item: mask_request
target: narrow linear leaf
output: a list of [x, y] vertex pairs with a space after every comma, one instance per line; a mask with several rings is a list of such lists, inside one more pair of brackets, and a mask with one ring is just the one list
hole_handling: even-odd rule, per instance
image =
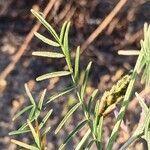
[[85, 144], [87, 141], [91, 133], [91, 130], [89, 128], [88, 130], [82, 138], [81, 141], [80, 141], [75, 149], [76, 150], [82, 150], [83, 148], [84, 145], [85, 147]]
[[12, 120], [14, 121], [14, 120], [20, 116], [25, 112], [32, 108], [33, 106], [34, 105], [30, 105], [26, 107], [20, 111], [16, 114], [15, 115]]
[[77, 109], [81, 104], [82, 103], [78, 103], [70, 109], [64, 117], [58, 126], [55, 131], [55, 134], [57, 134], [62, 127], [68, 119]]
[[90, 97], [89, 101], [87, 105], [87, 110], [89, 114], [89, 117], [92, 112], [92, 104], [94, 103], [92, 103], [94, 100], [98, 92], [98, 89], [95, 89]]
[[39, 39], [45, 43], [51, 46], [57, 47], [61, 47], [60, 46], [58, 43], [51, 40], [37, 32], [35, 32], [34, 35]]
[[45, 89], [42, 94], [38, 104], [38, 109], [41, 110], [43, 105], [43, 103], [46, 93], [47, 90]]
[[80, 46], [78, 46], [76, 51], [75, 64], [75, 69], [74, 73], [75, 71], [74, 76], [76, 82], [77, 82], [79, 78], [79, 67], [80, 53]]
[[46, 89], [45, 89], [42, 94], [40, 99], [38, 103], [38, 107], [37, 105], [33, 111], [34, 111], [34, 112], [32, 116], [33, 117], [28, 118], [31, 122], [32, 119], [37, 120], [37, 119], [39, 116], [40, 115], [43, 104], [44, 98], [46, 93]]
[[52, 114], [53, 110], [51, 109], [46, 115], [41, 122], [39, 126], [39, 130], [40, 129], [44, 126], [51, 114]]
[[67, 21], [65, 21], [61, 29], [60, 36], [60, 43], [63, 44], [63, 40], [64, 36], [67, 23]]
[[64, 37], [63, 49], [65, 56], [68, 67], [71, 73], [72, 71], [73, 73], [73, 70], [71, 62], [71, 58], [69, 50], [68, 37], [70, 26], [70, 22], [68, 22], [66, 28], [65, 32]]
[[68, 71], [58, 71], [56, 72], [48, 73], [38, 77], [39, 78], [36, 78], [37, 81], [41, 81], [47, 79], [57, 77], [66, 76], [72, 74]]
[[86, 120], [84, 120], [80, 122], [77, 126], [69, 135], [65, 140], [63, 144], [60, 146], [59, 150], [62, 150], [70, 140], [84, 125], [89, 121]]
[[17, 130], [10, 132], [9, 131], [9, 135], [15, 135], [27, 133], [31, 131], [30, 129], [25, 129], [23, 130]]
[[36, 110], [36, 106], [33, 106], [29, 114], [29, 115], [28, 119], [31, 120], [34, 116]]
[[63, 43], [66, 56], [67, 55], [69, 55], [69, 50], [68, 37], [70, 26], [70, 22], [68, 22], [66, 26], [66, 28], [64, 36], [64, 43]]
[[33, 105], [36, 105], [34, 98], [33, 98], [31, 93], [29, 89], [27, 84], [25, 84], [25, 89], [28, 96], [30, 100]]
[[40, 144], [39, 137], [34, 128], [29, 120], [27, 120], [27, 123], [31, 131], [34, 138], [35, 142], [40, 149]]
[[137, 92], [135, 94], [141, 106], [143, 111], [144, 111], [145, 115], [148, 111], [148, 108], [144, 101], [145, 100], [141, 97], [140, 96]]
[[97, 130], [98, 130], [97, 133], [98, 133], [97, 136], [98, 146], [97, 144], [98, 148], [98, 149], [102, 150], [102, 138], [103, 124], [103, 117], [102, 115], [99, 119], [99, 122]]
[[63, 54], [54, 52], [40, 51], [36, 51], [32, 53], [32, 55], [37, 56], [43, 57], [56, 58], [62, 58], [65, 56]]
[[50, 127], [46, 128], [47, 129], [43, 132], [42, 136], [46, 135], [51, 129], [51, 127]]
[[92, 63], [93, 62], [89, 62], [89, 63], [86, 69], [84, 77], [83, 83], [81, 87], [81, 91], [80, 96], [81, 94], [81, 99], [83, 99], [86, 88], [88, 79], [89, 73]]
[[37, 12], [32, 9], [31, 10], [31, 11], [36, 18], [42, 23], [40, 24], [43, 24], [48, 31], [52, 34], [55, 39], [59, 42], [59, 38], [57, 34], [51, 25], [47, 22], [43, 16], [42, 16]]
[[49, 100], [45, 103], [47, 104], [56, 99], [74, 90], [75, 89], [77, 88], [73, 86], [71, 87], [70, 87], [61, 92], [54, 95], [49, 98]]
[[97, 133], [98, 124], [99, 118], [99, 103], [100, 105], [99, 101], [96, 102], [95, 111], [95, 116], [93, 126], [93, 132], [96, 137], [97, 137], [99, 133]]
[[40, 149], [36, 147], [22, 142], [17, 140], [11, 139], [11, 142], [21, 147], [25, 148], [29, 150], [38, 150]]

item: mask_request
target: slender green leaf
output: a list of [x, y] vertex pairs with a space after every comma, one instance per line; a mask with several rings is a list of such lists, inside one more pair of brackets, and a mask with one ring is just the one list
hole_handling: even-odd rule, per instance
[[81, 94], [81, 99], [83, 99], [86, 88], [88, 79], [89, 73], [92, 63], [93, 62], [89, 62], [89, 63], [86, 69], [84, 77], [83, 83], [81, 87], [81, 93], [80, 96]]
[[43, 105], [43, 103], [46, 93], [46, 89], [45, 89], [42, 94], [38, 104], [38, 109], [41, 110]]
[[57, 127], [55, 131], [55, 134], [57, 134], [62, 127], [66, 122], [70, 116], [74, 113], [81, 104], [82, 103], [78, 103], [70, 109], [64, 117], [60, 123]]
[[76, 52], [75, 63], [75, 67], [74, 76], [76, 83], [78, 81], [79, 77], [79, 67], [80, 53], [80, 46], [78, 46]]
[[141, 40], [141, 47], [142, 59], [140, 63], [140, 65], [137, 71], [140, 72], [142, 71], [143, 68], [142, 76], [141, 81], [143, 83], [145, 83], [146, 87], [149, 87], [150, 85], [150, 24], [149, 26], [146, 22], [144, 25], [144, 40]]
[[51, 129], [51, 127], [47, 127], [44, 131], [42, 135], [43, 136], [47, 134]]
[[97, 137], [99, 133], [97, 131], [98, 126], [99, 122], [99, 105], [100, 105], [99, 101], [96, 102], [95, 111], [95, 116], [93, 126], [93, 132], [96, 137]]
[[[28, 126], [27, 122], [23, 124], [18, 130], [19, 131], [25, 130]], [[29, 122], [33, 122], [34, 120], [33, 119]]]
[[145, 100], [141, 97], [140, 96], [137, 92], [135, 94], [141, 106], [143, 111], [144, 111], [145, 115], [148, 111], [148, 108], [144, 101]]
[[89, 101], [87, 105], [87, 110], [89, 115], [89, 117], [92, 112], [92, 105], [95, 98], [98, 92], [98, 89], [95, 89], [90, 97]]
[[11, 142], [21, 147], [25, 148], [29, 150], [38, 150], [40, 149], [36, 147], [22, 142], [17, 140], [11, 139]]
[[28, 96], [30, 100], [33, 105], [36, 105], [34, 98], [33, 98], [31, 93], [29, 89], [27, 84], [25, 84], [25, 89]]
[[102, 115], [99, 119], [99, 122], [97, 130], [97, 137], [98, 145], [97, 145], [99, 150], [102, 150], [102, 138], [103, 124], [103, 117]]
[[28, 119], [31, 120], [34, 116], [36, 110], [36, 106], [33, 106], [29, 114], [29, 115]]
[[69, 50], [68, 37], [70, 26], [70, 22], [68, 22], [66, 28], [65, 32], [64, 37], [63, 49], [65, 56], [68, 67], [71, 73], [72, 71], [73, 73], [73, 70], [71, 62], [71, 58]]
[[60, 36], [60, 43], [63, 44], [63, 40], [64, 36], [67, 23], [67, 21], [65, 21], [61, 29]]
[[31, 131], [30, 129], [25, 129], [23, 130], [17, 130], [10, 132], [9, 131], [9, 135], [15, 135], [27, 133]]
[[71, 87], [70, 87], [61, 92], [54, 95], [50, 97], [46, 103], [47, 104], [56, 99], [74, 90], [75, 89], [77, 88], [73, 86]]
[[34, 105], [30, 105], [26, 107], [20, 111], [16, 114], [15, 115], [12, 120], [13, 120], [13, 121], [25, 112], [32, 108], [33, 106]]
[[43, 57], [56, 58], [62, 58], [65, 56], [63, 54], [54, 52], [40, 51], [36, 51], [32, 53], [32, 55], [37, 56]]
[[37, 134], [34, 128], [29, 120], [27, 120], [27, 123], [31, 131], [34, 138], [35, 142], [40, 149], [40, 142], [39, 138], [38, 133]]
[[38, 103], [38, 107], [37, 105], [34, 111], [34, 116], [31, 118], [29, 118], [29, 120], [33, 120], [32, 119], [37, 120], [37, 119], [40, 114], [43, 104], [44, 98], [46, 93], [46, 89], [45, 89], [42, 94], [40, 99]]
[[36, 18], [42, 23], [53, 36], [57, 41], [58, 42], [59, 42], [59, 38], [57, 34], [50, 24], [46, 21], [44, 17], [42, 16], [37, 12], [32, 9], [31, 10], [31, 11]]
[[59, 71], [55, 72], [49, 73], [39, 76], [38, 78], [36, 78], [37, 81], [41, 81], [47, 79], [57, 77], [66, 76], [72, 74], [68, 71]]
[[41, 129], [45, 124], [49, 118], [52, 113], [53, 110], [51, 109], [42, 120], [39, 126], [39, 129]]
[[76, 128], [75, 126], [75, 128], [69, 135], [65, 140], [63, 144], [60, 146], [59, 150], [62, 150], [70, 140], [84, 125], [89, 121], [86, 120], [84, 120], [80, 122], [77, 126]]
[[69, 50], [68, 37], [70, 26], [70, 22], [68, 22], [66, 26], [66, 28], [64, 36], [64, 43], [63, 43], [66, 56], [67, 57], [71, 57], [66, 55], [69, 55]]
[[34, 35], [39, 39], [45, 43], [51, 46], [57, 47], [61, 47], [60, 46], [58, 43], [51, 40], [44, 36], [39, 33], [35, 32]]
[[88, 139], [91, 133], [91, 129], [88, 129], [88, 130], [82, 138], [81, 141], [80, 141], [75, 149], [76, 150], [82, 150], [84, 148], [82, 147], [86, 145], [85, 144], [88, 140]]

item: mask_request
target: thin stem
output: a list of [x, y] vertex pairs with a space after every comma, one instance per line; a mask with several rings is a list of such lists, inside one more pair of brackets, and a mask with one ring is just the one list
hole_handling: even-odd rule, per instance
[[[92, 127], [90, 125], [90, 121], [86, 111], [85, 104], [83, 102], [85, 101], [81, 98], [80, 93], [80, 92], [77, 87], [76, 93], [79, 101], [82, 105], [83, 110], [85, 118], [88, 120], [88, 125], [91, 132], [92, 132]], [[71, 78], [74, 85], [76, 86], [77, 84], [75, 79], [73, 75], [74, 74], [71, 74]], [[61, 48], [63, 52], [63, 45], [61, 44], [60, 43], [61, 47]], [[92, 133], [94, 139], [96, 139], [95, 135]], [[67, 61], [65, 58], [67, 65], [68, 65]], [[69, 69], [71, 72], [73, 71], [69, 68]], [[96, 145], [98, 149], [98, 145], [96, 143]]]

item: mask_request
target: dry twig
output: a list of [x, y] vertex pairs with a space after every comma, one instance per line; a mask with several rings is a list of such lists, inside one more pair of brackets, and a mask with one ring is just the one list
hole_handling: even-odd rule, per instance
[[[20, 48], [19, 48], [17, 52], [12, 58], [12, 60], [8, 65], [1, 73], [0, 75], [1, 79], [6, 79], [6, 78], [9, 74], [14, 68], [16, 64], [20, 59], [26, 49], [31, 41], [34, 35], [34, 32], [38, 31], [39, 27], [40, 29], [41, 23], [39, 22], [37, 22], [28, 34], [25, 39], [23, 43]], [[43, 12], [43, 15], [46, 17], [50, 11], [52, 9], [54, 5], [57, 0], [50, 0]]]
[[96, 38], [100, 33], [102, 33], [103, 30], [107, 27], [114, 17], [118, 14], [122, 7], [126, 4], [127, 0], [120, 0], [119, 2], [115, 7], [110, 13], [103, 21], [96, 29], [87, 39], [82, 45], [81, 48], [81, 53], [83, 53], [83, 52]]

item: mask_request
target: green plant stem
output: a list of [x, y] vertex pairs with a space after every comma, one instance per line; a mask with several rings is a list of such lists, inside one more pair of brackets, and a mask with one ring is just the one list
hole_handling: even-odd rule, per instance
[[128, 105], [130, 97], [132, 93], [134, 86], [137, 76], [138, 73], [137, 72], [141, 64], [141, 63], [143, 56], [142, 52], [141, 51], [143, 50], [141, 50], [137, 60], [136, 64], [134, 68], [134, 70], [131, 77], [131, 80], [127, 89], [124, 100], [123, 101], [122, 106], [119, 112], [117, 119], [117, 121], [113, 129], [108, 143], [107, 150], [111, 150], [113, 146], [113, 145], [115, 142], [118, 135], [118, 131], [120, 127], [122, 121], [124, 117], [126, 109]]
[[[79, 101], [82, 105], [82, 106], [84, 113], [85, 118], [88, 120], [88, 125], [91, 132], [92, 132], [92, 127], [90, 125], [90, 121], [88, 116], [86, 110], [85, 106], [83, 102], [85, 101], [81, 98], [80, 93], [77, 87], [76, 93]], [[76, 80], [75, 79], [73, 75], [74, 74], [71, 74], [72, 81], [75, 86], [77, 86]], [[92, 134], [94, 139], [96, 139], [95, 135], [93, 134]], [[72, 69], [69, 68], [70, 71], [72, 72]], [[62, 50], [63, 48], [63, 46], [61, 45]], [[66, 61], [66, 62], [68, 66], [67, 59]], [[97, 148], [98, 150], [98, 146], [96, 143]]]

